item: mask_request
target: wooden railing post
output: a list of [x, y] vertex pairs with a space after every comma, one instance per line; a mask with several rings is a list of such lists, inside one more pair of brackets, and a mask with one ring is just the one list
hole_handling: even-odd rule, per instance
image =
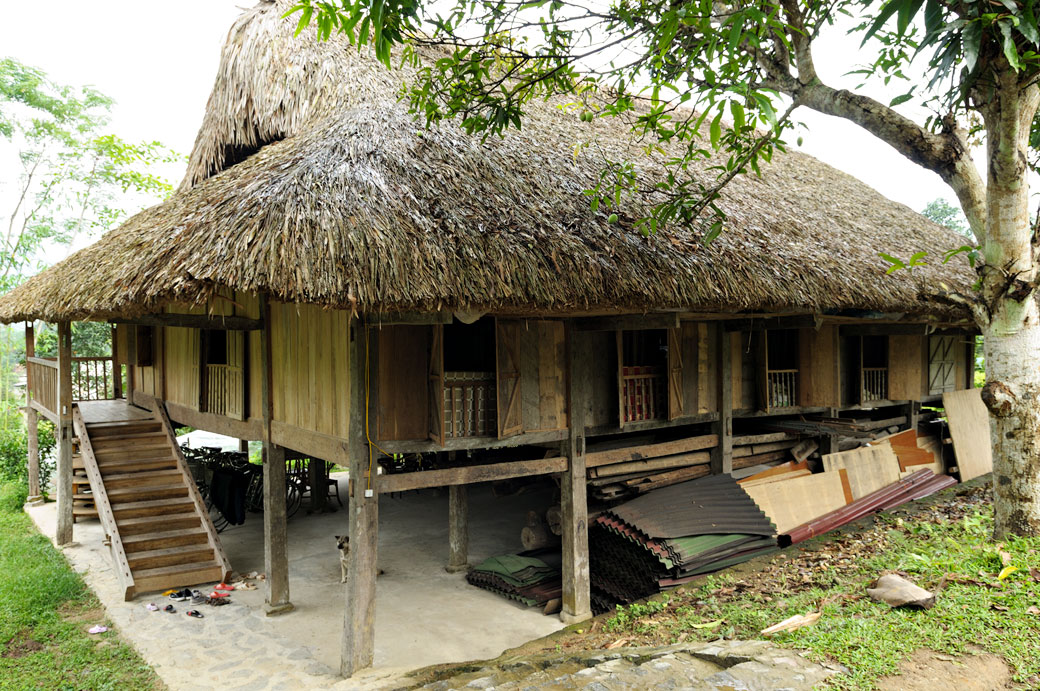
[[42, 502], [42, 493], [40, 483], [40, 466], [38, 428], [39, 414], [30, 404], [33, 387], [33, 372], [34, 368], [28, 358], [35, 357], [35, 348], [34, 325], [31, 321], [25, 324], [26, 378], [26, 404], [28, 483], [28, 503], [35, 505]]
[[58, 460], [56, 472], [57, 498], [57, 518], [56, 541], [59, 546], [72, 542], [73, 536], [72, 457], [72, 387], [71, 333], [70, 323], [66, 321], [57, 323], [58, 339], [58, 387], [57, 406], [58, 422], [56, 429], [58, 440]]

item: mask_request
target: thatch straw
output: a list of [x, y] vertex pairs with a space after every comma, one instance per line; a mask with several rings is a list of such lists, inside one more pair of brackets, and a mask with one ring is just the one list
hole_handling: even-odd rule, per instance
[[[724, 235], [706, 248], [697, 231], [673, 230], [643, 239], [632, 228], [641, 208], [631, 207], [618, 224], [607, 223], [607, 213], [592, 213], [582, 191], [595, 185], [603, 159], [635, 159], [644, 182], [659, 174], [658, 163], [642, 157], [623, 124], [607, 117], [588, 124], [551, 102], [533, 105], [522, 131], [486, 142], [467, 136], [453, 123], [424, 132], [397, 100], [397, 89], [408, 73], [388, 71], [338, 39], [319, 44], [309, 31], [294, 39], [292, 19], [280, 19], [288, 4], [267, 1], [244, 13], [229, 33], [215, 87], [181, 189], [164, 203], [138, 214], [119, 228], [0, 299], [0, 320], [112, 318], [156, 311], [170, 301], [199, 302], [218, 287], [267, 292], [275, 299], [375, 311], [454, 309], [554, 313], [600, 310], [810, 311], [857, 309], [963, 317], [929, 300], [940, 282], [964, 290], [972, 278], [967, 268], [937, 265], [942, 251], [961, 244], [959, 238], [838, 170], [800, 153], [777, 155], [761, 177], [739, 176], [726, 190], [721, 205], [729, 217]], [[888, 276], [878, 250], [905, 257], [922, 248], [933, 265]], [[275, 139], [243, 162], [226, 167], [246, 150]], [[592, 141], [576, 158], [575, 143]]]

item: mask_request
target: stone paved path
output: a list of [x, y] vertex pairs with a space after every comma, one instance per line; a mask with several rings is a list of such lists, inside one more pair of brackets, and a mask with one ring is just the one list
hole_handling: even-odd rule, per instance
[[431, 691], [447, 691], [451, 689], [481, 689], [503, 691], [560, 691], [570, 689], [584, 689], [588, 691], [612, 691], [626, 689], [680, 689], [726, 691], [798, 691], [811, 689], [830, 676], [843, 672], [840, 666], [813, 663], [797, 653], [776, 647], [765, 641], [720, 641], [711, 643], [686, 643], [663, 648], [633, 648], [573, 654], [557, 654], [500, 660], [492, 666], [423, 686]]

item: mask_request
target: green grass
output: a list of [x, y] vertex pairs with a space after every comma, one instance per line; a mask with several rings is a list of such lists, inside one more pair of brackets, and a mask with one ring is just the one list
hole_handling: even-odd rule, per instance
[[[639, 634], [655, 633], [657, 640], [736, 638], [760, 638], [759, 631], [788, 617], [822, 609], [822, 616], [814, 625], [772, 637], [780, 646], [807, 649], [814, 658], [835, 660], [850, 668], [851, 675], [835, 678], [833, 687], [845, 689], [873, 689], [876, 678], [897, 672], [899, 663], [919, 647], [956, 655], [976, 646], [1002, 656], [1012, 668], [1015, 680], [1035, 689], [1040, 673], [1040, 610], [1029, 610], [1040, 605], [1040, 539], [1011, 539], [999, 546], [991, 541], [992, 509], [977, 502], [960, 511], [939, 507], [904, 520], [887, 516], [876, 530], [853, 536], [846, 535], [808, 551], [774, 559], [766, 571], [741, 577], [725, 576], [711, 578], [700, 587], [670, 594], [663, 606], [644, 603], [620, 609], [607, 623], [608, 629]], [[920, 586], [933, 590], [946, 578], [934, 608], [924, 611], [892, 608], [868, 599], [864, 589], [884, 570], [902, 571]], [[1002, 581], [997, 578], [1003, 567], [1002, 550], [1018, 570]]]
[[23, 512], [0, 507], [0, 689], [144, 689], [163, 688], [159, 679], [130, 646], [120, 640], [114, 630], [95, 636], [86, 631], [94, 624], [112, 625], [104, 617], [104, 611], [80, 578], [45, 537], [39, 534], [32, 522]]

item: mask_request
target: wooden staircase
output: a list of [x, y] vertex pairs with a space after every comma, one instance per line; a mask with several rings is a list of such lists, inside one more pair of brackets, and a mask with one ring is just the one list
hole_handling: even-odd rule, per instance
[[80, 455], [89, 480], [94, 503], [110, 544], [114, 563], [127, 601], [139, 593], [228, 580], [231, 570], [205, 506], [185, 462], [161, 403], [157, 403], [157, 410], [150, 418], [86, 423], [77, 405], [73, 411], [73, 422], [80, 444]]

